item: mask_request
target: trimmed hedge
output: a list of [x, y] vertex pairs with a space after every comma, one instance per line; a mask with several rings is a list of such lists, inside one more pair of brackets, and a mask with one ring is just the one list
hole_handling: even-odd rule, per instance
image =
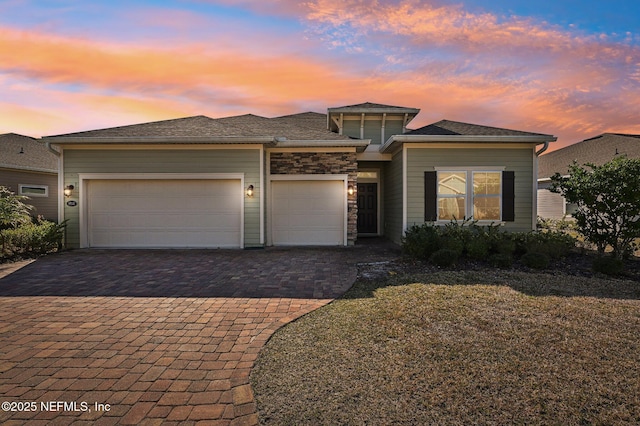
[[[452, 221], [444, 226], [438, 226], [428, 223], [413, 226], [407, 231], [402, 243], [403, 249], [406, 254], [419, 259], [427, 260], [439, 266], [445, 266], [446, 261], [441, 255], [434, 257], [434, 253], [444, 250], [454, 254], [453, 259], [466, 258], [476, 260], [487, 260], [493, 267], [509, 267], [516, 259], [520, 259], [525, 265], [535, 268], [543, 269], [548, 267], [550, 259], [556, 259], [566, 256], [575, 245], [576, 241], [573, 237], [562, 232], [552, 231], [541, 232], [535, 231], [524, 233], [512, 233], [502, 230], [499, 225], [478, 226], [476, 222], [470, 221], [456, 222]], [[534, 255], [534, 253], [544, 253], [544, 256]]]
[[52, 222], [41, 220], [36, 220], [36, 222], [23, 225], [16, 228], [12, 228], [0, 230], [0, 246], [2, 250], [0, 254], [0, 259], [9, 259], [23, 257], [31, 257], [57, 251], [61, 249], [66, 223], [58, 224]]

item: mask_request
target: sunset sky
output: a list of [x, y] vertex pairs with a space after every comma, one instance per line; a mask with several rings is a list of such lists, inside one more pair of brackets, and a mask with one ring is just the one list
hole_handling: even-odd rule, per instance
[[202, 114], [212, 117], [251, 113], [268, 117], [306, 111], [326, 112], [326, 108], [368, 101], [422, 109], [411, 125], [415, 128], [444, 118], [454, 120], [557, 135], [556, 148], [605, 132], [640, 133], [640, 1], [634, 0], [429, 0], [367, 1], [349, 0], [273, 1], [259, 0], [105, 1], [1, 0], [0, 5], [0, 133], [14, 132], [35, 137]]

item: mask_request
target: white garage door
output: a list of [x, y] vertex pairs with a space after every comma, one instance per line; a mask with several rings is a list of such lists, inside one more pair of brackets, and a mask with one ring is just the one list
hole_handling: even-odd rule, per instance
[[87, 215], [88, 242], [90, 247], [172, 248], [201, 247], [216, 247], [233, 248], [241, 246], [241, 215], [242, 189], [240, 180], [89, 180], [87, 187]]
[[344, 245], [346, 198], [343, 181], [273, 181], [271, 186], [272, 192], [272, 239], [274, 245]]

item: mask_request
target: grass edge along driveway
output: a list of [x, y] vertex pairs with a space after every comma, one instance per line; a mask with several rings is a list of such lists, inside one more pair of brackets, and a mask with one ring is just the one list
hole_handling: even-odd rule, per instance
[[280, 329], [261, 352], [251, 375], [261, 424], [528, 424], [640, 424], [640, 284], [632, 281], [489, 270], [480, 272], [450, 271], [411, 276], [392, 275], [378, 280], [360, 279], [344, 297]]

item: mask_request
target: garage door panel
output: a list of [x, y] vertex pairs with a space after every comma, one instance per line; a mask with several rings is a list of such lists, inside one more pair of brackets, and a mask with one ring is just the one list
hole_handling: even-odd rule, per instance
[[272, 181], [272, 239], [274, 245], [344, 245], [344, 221], [346, 204], [344, 190], [344, 180], [328, 181]]
[[242, 191], [240, 180], [146, 180], [91, 180], [88, 185], [88, 220], [89, 246], [96, 247], [239, 247], [242, 221], [241, 214]]

